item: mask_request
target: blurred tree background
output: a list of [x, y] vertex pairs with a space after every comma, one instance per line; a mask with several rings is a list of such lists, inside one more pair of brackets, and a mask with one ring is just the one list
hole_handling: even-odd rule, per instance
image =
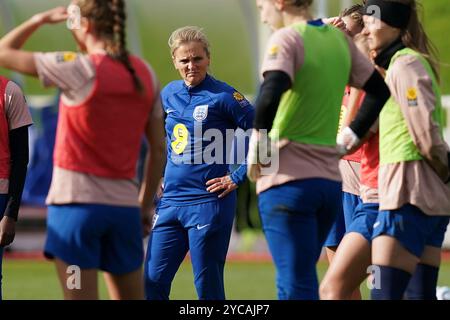
[[[157, 73], [162, 85], [178, 77], [171, 63], [167, 41], [172, 31], [179, 27], [187, 25], [197, 25], [203, 27], [210, 40], [212, 49], [212, 61], [211, 72], [218, 78], [231, 84], [244, 93], [254, 94], [257, 86], [257, 79], [255, 67], [255, 46], [257, 35], [256, 30], [260, 27], [254, 0], [193, 0], [189, 1], [179, 0], [127, 0], [129, 16], [129, 44], [131, 51], [139, 53], [151, 63]], [[443, 93], [450, 94], [450, 43], [445, 32], [450, 29], [450, 8], [448, 0], [420, 0], [423, 6], [423, 21], [428, 34], [439, 50], [441, 63]], [[34, 35], [26, 45], [26, 49], [44, 51], [67, 50], [77, 50], [69, 32], [64, 24], [57, 26], [45, 26]], [[10, 20], [18, 24], [35, 13], [55, 6], [68, 4], [69, 0], [0, 0], [11, 12]], [[36, 80], [27, 79], [25, 88], [28, 94], [52, 93], [41, 88]], [[327, 9], [330, 15], [338, 15], [341, 4], [341, 0], [328, 0]], [[0, 23], [0, 35], [5, 34], [5, 28]], [[244, 4], [254, 10], [243, 10]], [[0, 70], [1, 74], [9, 74], [4, 70]]]

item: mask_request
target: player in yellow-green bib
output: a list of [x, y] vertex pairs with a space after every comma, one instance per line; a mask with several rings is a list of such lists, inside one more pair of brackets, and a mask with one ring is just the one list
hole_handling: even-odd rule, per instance
[[[440, 260], [440, 252], [450, 213], [450, 189], [446, 183], [449, 179], [448, 156], [449, 149], [442, 136], [442, 110], [436, 63], [430, 43], [418, 18], [416, 0], [369, 0], [366, 5], [365, 28], [363, 32], [368, 38], [370, 49], [377, 51], [376, 64], [386, 70], [386, 80], [393, 97], [387, 102], [380, 115], [380, 155], [379, 188], [380, 211], [374, 226], [372, 248], [372, 261], [378, 282], [372, 292], [372, 299], [420, 299], [435, 300]], [[376, 16], [372, 15], [374, 7], [379, 7], [381, 15]]]
[[[252, 136], [248, 159], [248, 176], [257, 183], [257, 192], [259, 196], [259, 207], [263, 228], [277, 271], [278, 299], [319, 299], [318, 284], [315, 267], [325, 240], [336, 217], [342, 211], [341, 180], [338, 165], [340, 155], [335, 145], [342, 97], [346, 84], [363, 89], [367, 92], [367, 97], [353, 123], [345, 130], [358, 137], [363, 137], [373, 123], [390, 94], [383, 80], [370, 63], [358, 50], [350, 38], [337, 28], [323, 24], [322, 20], [313, 20], [308, 10], [313, 0], [258, 0], [257, 5], [260, 10], [262, 22], [276, 30], [271, 37], [261, 72], [264, 79], [256, 103], [255, 129]], [[269, 166], [272, 171], [267, 170], [260, 153], [269, 140], [273, 141], [279, 154], [279, 166]], [[270, 130], [270, 139], [263, 134]], [[272, 165], [276, 159], [272, 157]]]

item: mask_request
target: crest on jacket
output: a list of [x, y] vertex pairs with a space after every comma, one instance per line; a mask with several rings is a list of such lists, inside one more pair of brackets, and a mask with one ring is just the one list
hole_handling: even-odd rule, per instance
[[206, 119], [208, 114], [208, 105], [203, 105], [195, 107], [193, 114], [193, 118], [197, 121], [202, 121]]

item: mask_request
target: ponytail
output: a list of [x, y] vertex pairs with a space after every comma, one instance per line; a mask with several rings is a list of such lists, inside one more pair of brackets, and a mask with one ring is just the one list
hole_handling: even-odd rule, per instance
[[424, 56], [429, 63], [438, 81], [440, 80], [439, 70], [439, 66], [438, 51], [427, 35], [424, 29], [422, 24], [419, 19], [419, 9], [422, 6], [414, 0], [390, 0], [390, 1], [402, 3], [411, 6], [411, 14], [410, 19], [408, 25], [405, 30], [402, 30], [402, 40], [405, 46], [414, 50], [418, 52]]
[[87, 18], [94, 22], [95, 32], [97, 36], [105, 41], [107, 54], [124, 65], [132, 77], [136, 89], [142, 93], [144, 89], [143, 85], [130, 61], [126, 43], [126, 25], [125, 0], [77, 0], [76, 3], [80, 8], [82, 16]]
[[130, 60], [129, 55], [126, 44], [126, 33], [125, 29], [126, 17], [124, 0], [111, 0], [111, 9], [113, 17], [114, 24], [113, 25], [113, 37], [114, 41], [107, 49], [108, 54], [113, 58], [121, 62], [127, 69], [131, 75], [133, 79], [134, 84], [137, 90], [142, 93], [143, 91], [143, 87], [142, 83], [136, 73], [136, 71], [132, 65]]

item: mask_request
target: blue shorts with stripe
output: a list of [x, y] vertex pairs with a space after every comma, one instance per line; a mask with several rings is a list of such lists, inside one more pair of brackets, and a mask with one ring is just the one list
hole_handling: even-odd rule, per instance
[[416, 256], [420, 258], [424, 250], [425, 246], [429, 246], [441, 248], [450, 217], [444, 216], [430, 216], [422, 212], [418, 207], [408, 204], [397, 210], [380, 211], [374, 227], [373, 235], [373, 239], [379, 236], [386, 235], [393, 237], [399, 241], [403, 247]]
[[365, 203], [361, 202], [357, 207], [352, 221], [347, 228], [347, 233], [357, 233], [362, 235], [370, 244], [372, 240], [373, 228], [379, 213], [379, 203]]

